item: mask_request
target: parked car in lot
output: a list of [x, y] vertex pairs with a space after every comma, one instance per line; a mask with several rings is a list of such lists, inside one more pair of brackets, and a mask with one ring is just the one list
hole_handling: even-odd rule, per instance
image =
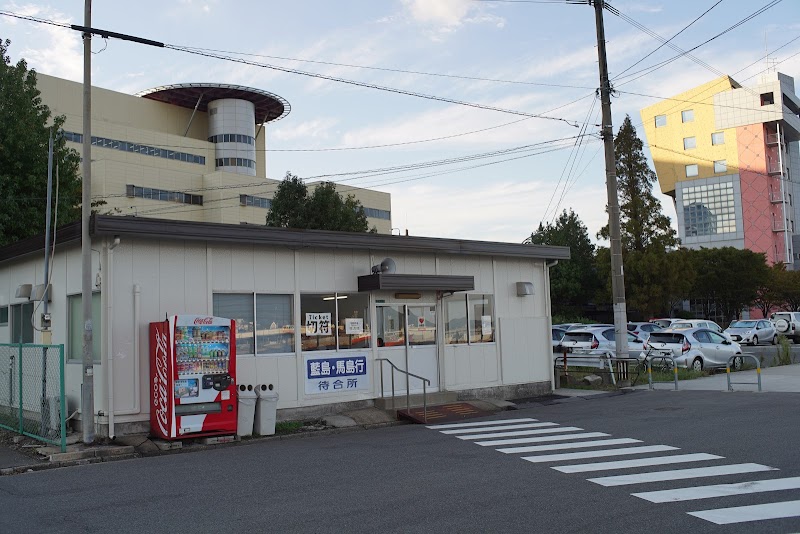
[[800, 312], [777, 312], [770, 317], [774, 323], [778, 333], [792, 339], [796, 344], [800, 342]]
[[567, 329], [568, 331], [588, 329], [589, 328], [614, 328], [614, 324], [588, 324], [577, 323], [570, 325]]
[[717, 368], [726, 367], [729, 360], [733, 357], [732, 367], [737, 370], [741, 369], [743, 363], [741, 346], [737, 342], [729, 340], [719, 333], [706, 328], [690, 328], [686, 329], [668, 329], [652, 333], [640, 357], [657, 360], [659, 356], [668, 356], [672, 358], [677, 366], [698, 371]]
[[558, 326], [553, 326], [551, 329], [551, 337], [552, 349], [554, 353], [562, 353], [561, 341], [567, 331], [566, 329]]
[[761, 342], [777, 343], [777, 332], [775, 327], [771, 321], [764, 319], [759, 320], [743, 320], [733, 321], [724, 332], [734, 341], [744, 344], [758, 345]]
[[669, 328], [672, 329], [705, 328], [722, 335], [730, 341], [734, 341], [716, 322], [709, 320], [682, 320], [672, 324]]
[[673, 323], [683, 321], [683, 319], [675, 318], [659, 318], [655, 319], [651, 319], [649, 322], [653, 323], [664, 329], [669, 328]]
[[[573, 365], [582, 365], [603, 367], [603, 358], [614, 355], [616, 351], [615, 331], [613, 326], [606, 326], [567, 331], [560, 343], [570, 353], [580, 357], [575, 359]], [[638, 358], [644, 349], [643, 341], [631, 333], [627, 331], [628, 347], [628, 353], [625, 357]], [[584, 360], [583, 356], [597, 356], [597, 361], [588, 358]]]
[[662, 330], [662, 327], [654, 323], [648, 322], [630, 322], [627, 326], [628, 331], [632, 333], [643, 341], [646, 341], [652, 332]]

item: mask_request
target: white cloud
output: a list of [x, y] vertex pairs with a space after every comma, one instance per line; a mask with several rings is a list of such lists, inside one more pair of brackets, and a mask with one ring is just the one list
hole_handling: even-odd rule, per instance
[[403, 0], [403, 4], [413, 18], [415, 20], [424, 24], [447, 27], [459, 26], [468, 13], [475, 8], [473, 3], [469, 0]]

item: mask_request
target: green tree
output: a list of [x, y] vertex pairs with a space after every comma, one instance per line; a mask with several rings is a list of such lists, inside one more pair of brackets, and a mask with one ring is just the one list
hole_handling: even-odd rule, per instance
[[776, 284], [780, 303], [785, 305], [787, 311], [800, 311], [800, 271], [789, 271], [785, 269], [776, 273]]
[[765, 255], [748, 250], [742, 250], [730, 247], [706, 248], [689, 251], [697, 274], [691, 294], [692, 299], [702, 304], [704, 317], [721, 316], [727, 321], [737, 318], [741, 310], [752, 306], [758, 298], [760, 284], [769, 274], [770, 269], [767, 265]]
[[287, 172], [285, 177], [279, 184], [273, 197], [266, 221], [266, 226], [296, 228], [305, 228], [305, 208], [308, 196], [307, 186], [300, 178]]
[[757, 308], [761, 311], [763, 317], [767, 318], [776, 308], [780, 308], [785, 302], [786, 298], [783, 296], [781, 291], [782, 283], [786, 278], [785, 274], [787, 272], [783, 263], [776, 263], [767, 271], [767, 275], [760, 282], [757, 291], [758, 295], [754, 303]]
[[[652, 193], [653, 184], [658, 180], [655, 174], [649, 167], [643, 152], [643, 142], [638, 138], [629, 116], [626, 117], [614, 141], [616, 172], [620, 202], [621, 243], [624, 250], [641, 252], [652, 251], [663, 251], [675, 246], [678, 242], [675, 232], [670, 224], [670, 219], [662, 213], [660, 203]], [[607, 224], [598, 234], [598, 238], [609, 239], [609, 229]]]
[[81, 181], [79, 173], [80, 156], [76, 151], [67, 147], [65, 139], [58, 135], [65, 120], [64, 116], [51, 117], [51, 110], [41, 101], [35, 70], [29, 70], [24, 59], [12, 66], [8, 51], [10, 40], [0, 40], [0, 130], [0, 245], [12, 243], [28, 237], [45, 234], [47, 194], [48, 148], [51, 128], [55, 135], [53, 162], [55, 184], [55, 170], [57, 166], [59, 179], [56, 211], [59, 225], [81, 219]]
[[599, 282], [594, 262], [595, 247], [590, 241], [587, 228], [574, 212], [564, 210], [553, 224], [542, 225], [525, 241], [534, 244], [544, 244], [570, 247], [570, 260], [561, 262], [550, 270], [552, 314], [568, 314], [590, 302], [598, 287]]
[[300, 178], [288, 172], [279, 185], [273, 198], [266, 222], [267, 226], [306, 229], [331, 230], [357, 232], [376, 232], [375, 227], [370, 231], [364, 207], [352, 194], [344, 198], [336, 191], [336, 185], [331, 182], [321, 182], [309, 196], [307, 186]]

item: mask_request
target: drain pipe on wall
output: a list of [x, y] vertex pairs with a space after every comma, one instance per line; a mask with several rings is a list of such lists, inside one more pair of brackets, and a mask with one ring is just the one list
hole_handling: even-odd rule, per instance
[[114, 292], [113, 285], [113, 250], [120, 244], [120, 238], [115, 236], [112, 243], [107, 248], [107, 256], [106, 265], [107, 269], [106, 276], [104, 283], [107, 292], [106, 297], [106, 304], [105, 325], [107, 343], [106, 352], [107, 385], [108, 403], [108, 429], [109, 439], [115, 440], [114, 417], [114, 396], [113, 363], [113, 296]]
[[[552, 331], [552, 307], [551, 302], [550, 279], [550, 269], [558, 264], [558, 260], [554, 260], [544, 263], [543, 269], [545, 277], [545, 288], [547, 297], [546, 300], [545, 305], [549, 310], [548, 319], [548, 326], [550, 326], [550, 331]], [[555, 374], [553, 362], [551, 357], [549, 363], [551, 378], [551, 389], [555, 390], [556, 386]], [[550, 349], [548, 354], [552, 355], [552, 349]]]

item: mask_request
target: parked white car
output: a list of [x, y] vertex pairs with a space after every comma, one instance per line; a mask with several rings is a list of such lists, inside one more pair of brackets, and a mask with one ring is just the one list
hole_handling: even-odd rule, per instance
[[725, 331], [733, 341], [739, 342], [745, 344], [757, 345], [761, 342], [777, 343], [777, 332], [772, 322], [765, 319], [759, 320], [743, 320], [733, 321]]
[[800, 343], [800, 312], [777, 312], [771, 316], [772, 320], [774, 323], [779, 334], [781, 334], [793, 340], [795, 344]]
[[672, 324], [669, 328], [674, 329], [706, 328], [722, 335], [730, 341], [734, 340], [727, 334], [724, 331], [716, 322], [709, 320], [682, 320]]
[[[579, 358], [574, 358], [572, 365], [579, 366], [584, 365], [601, 367], [605, 364], [603, 358], [613, 357], [616, 351], [615, 331], [613, 327], [598, 327], [567, 331], [561, 341], [561, 347]], [[627, 357], [638, 359], [644, 348], [644, 341], [627, 331], [628, 351]], [[597, 356], [596, 360], [588, 357]]]

